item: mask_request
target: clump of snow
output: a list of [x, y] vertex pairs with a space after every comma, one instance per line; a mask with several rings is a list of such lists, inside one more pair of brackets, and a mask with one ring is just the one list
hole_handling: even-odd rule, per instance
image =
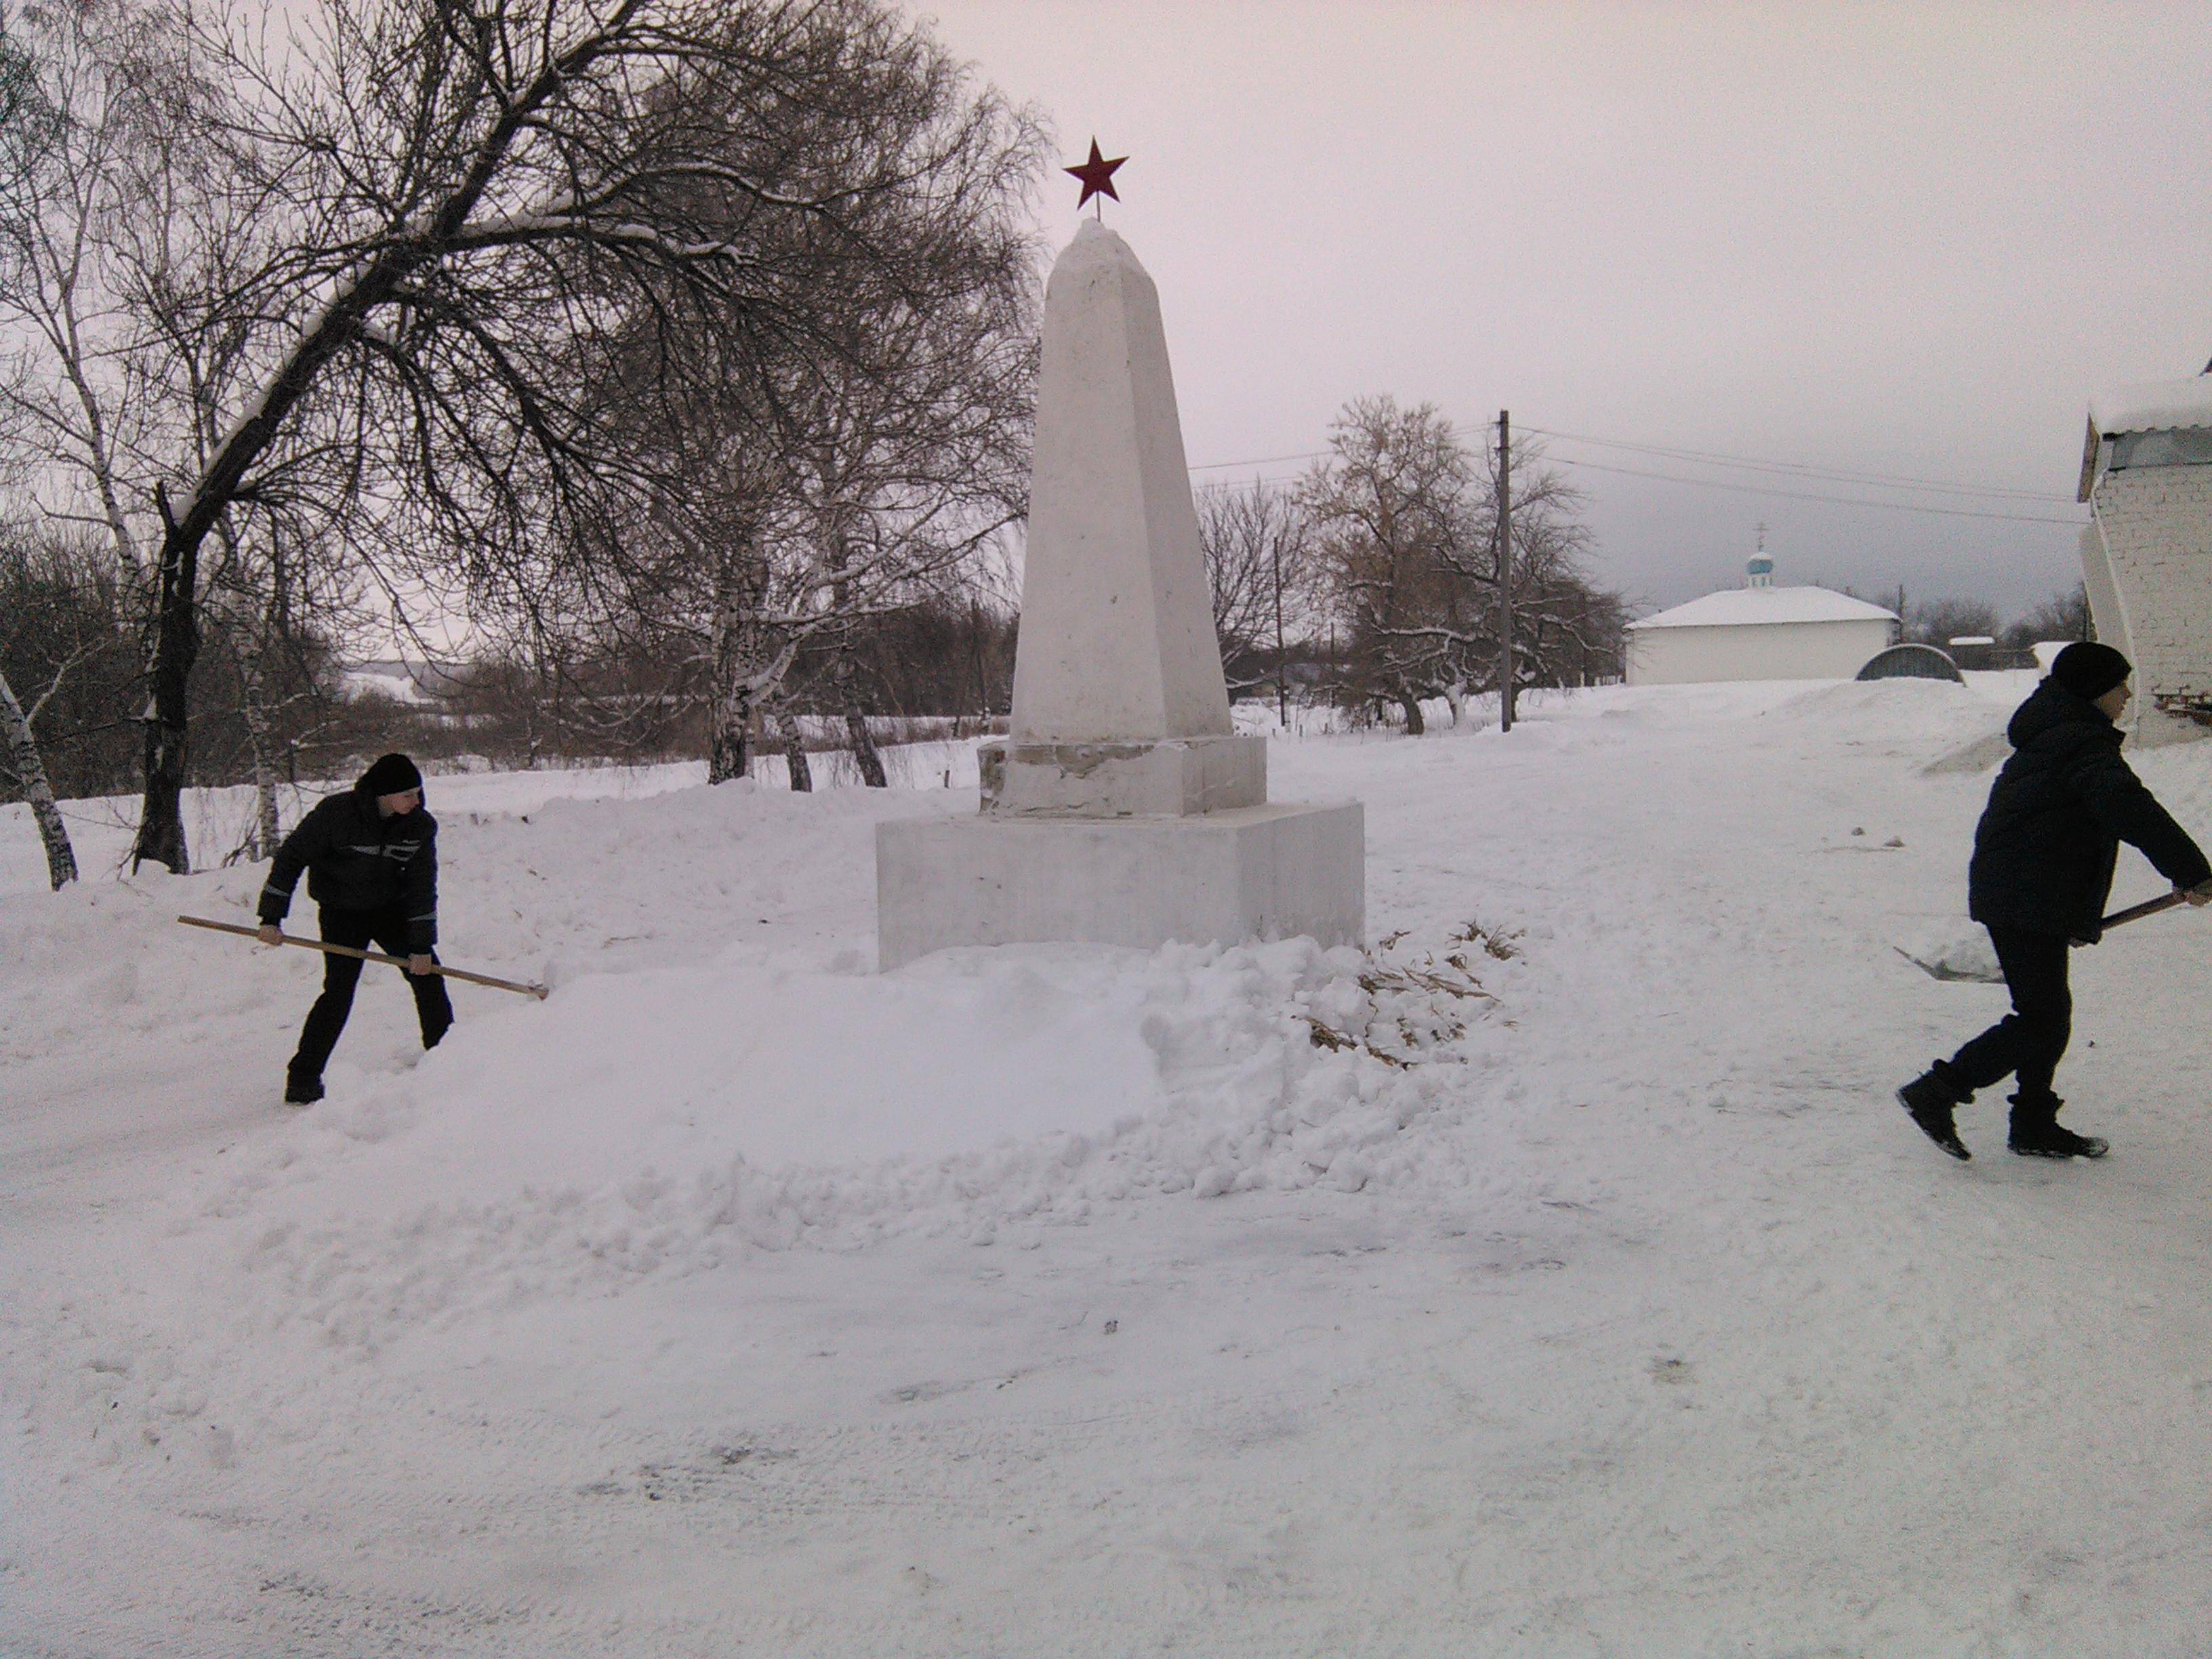
[[1937, 980], [2002, 984], [2003, 974], [1986, 930], [1969, 923], [1954, 922], [1910, 929], [1898, 945], [1900, 953]]

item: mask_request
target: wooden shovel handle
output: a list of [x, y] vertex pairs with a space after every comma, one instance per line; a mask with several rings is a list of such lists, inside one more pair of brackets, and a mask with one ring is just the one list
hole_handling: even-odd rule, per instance
[[[544, 1000], [550, 993], [544, 984], [515, 982], [441, 964], [432, 964], [429, 973]], [[282, 937], [283, 944], [408, 969], [407, 958], [288, 934]], [[258, 928], [189, 915], [179, 915], [179, 923], [249, 938], [258, 938]]]
[[2160, 896], [2126, 908], [2103, 918], [2101, 927], [2107, 930], [2118, 926], [2175, 908], [2188, 902], [2186, 893], [2173, 891]]

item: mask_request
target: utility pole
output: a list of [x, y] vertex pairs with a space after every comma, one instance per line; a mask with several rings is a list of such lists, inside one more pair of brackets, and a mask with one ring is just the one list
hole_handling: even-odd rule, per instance
[[1516, 670], [1512, 586], [1511, 469], [1510, 411], [1502, 410], [1498, 418], [1499, 467], [1498, 489], [1498, 553], [1497, 576], [1498, 592], [1500, 651], [1498, 672], [1501, 705], [1501, 732], [1510, 732], [1515, 715]]
[[986, 673], [979, 600], [972, 592], [970, 597], [970, 635], [979, 710], [979, 731], [988, 731], [990, 714], [988, 681]]
[[[1279, 720], [1285, 733], [1288, 735], [1286, 666], [1283, 610], [1283, 585], [1281, 568], [1281, 536], [1278, 533], [1270, 536], [1273, 560], [1278, 672]], [[1255, 483], [1255, 505], [1261, 498]]]

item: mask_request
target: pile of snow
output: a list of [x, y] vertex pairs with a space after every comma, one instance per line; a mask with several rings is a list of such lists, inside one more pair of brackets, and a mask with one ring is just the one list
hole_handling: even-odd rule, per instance
[[696, 967], [586, 977], [559, 991], [549, 1006], [478, 1021], [469, 1041], [309, 1113], [262, 1146], [243, 1170], [172, 1218], [173, 1240], [210, 1235], [211, 1284], [237, 1267], [268, 1327], [303, 1320], [342, 1344], [372, 1351], [421, 1323], [457, 1311], [713, 1267], [751, 1249], [861, 1248], [913, 1231], [990, 1242], [1004, 1230], [1085, 1221], [1097, 1206], [1151, 1194], [1471, 1184], [1465, 1159], [1424, 1132], [1437, 1098], [1431, 1073], [1403, 1060], [1462, 1031], [1455, 994], [1378, 977], [1363, 953], [1295, 941], [1234, 948], [1171, 946], [1152, 954], [1077, 945], [942, 953], [896, 975], [796, 971], [738, 957]]

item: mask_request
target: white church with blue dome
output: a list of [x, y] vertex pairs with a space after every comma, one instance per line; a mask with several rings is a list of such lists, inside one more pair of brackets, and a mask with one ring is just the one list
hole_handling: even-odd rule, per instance
[[1754, 680], [1850, 679], [1872, 658], [1897, 640], [1900, 622], [1894, 612], [1851, 596], [1814, 586], [1776, 586], [1773, 579], [1776, 562], [1763, 550], [1748, 562], [1745, 586], [1710, 594], [1629, 624], [1626, 678], [1631, 685]]

